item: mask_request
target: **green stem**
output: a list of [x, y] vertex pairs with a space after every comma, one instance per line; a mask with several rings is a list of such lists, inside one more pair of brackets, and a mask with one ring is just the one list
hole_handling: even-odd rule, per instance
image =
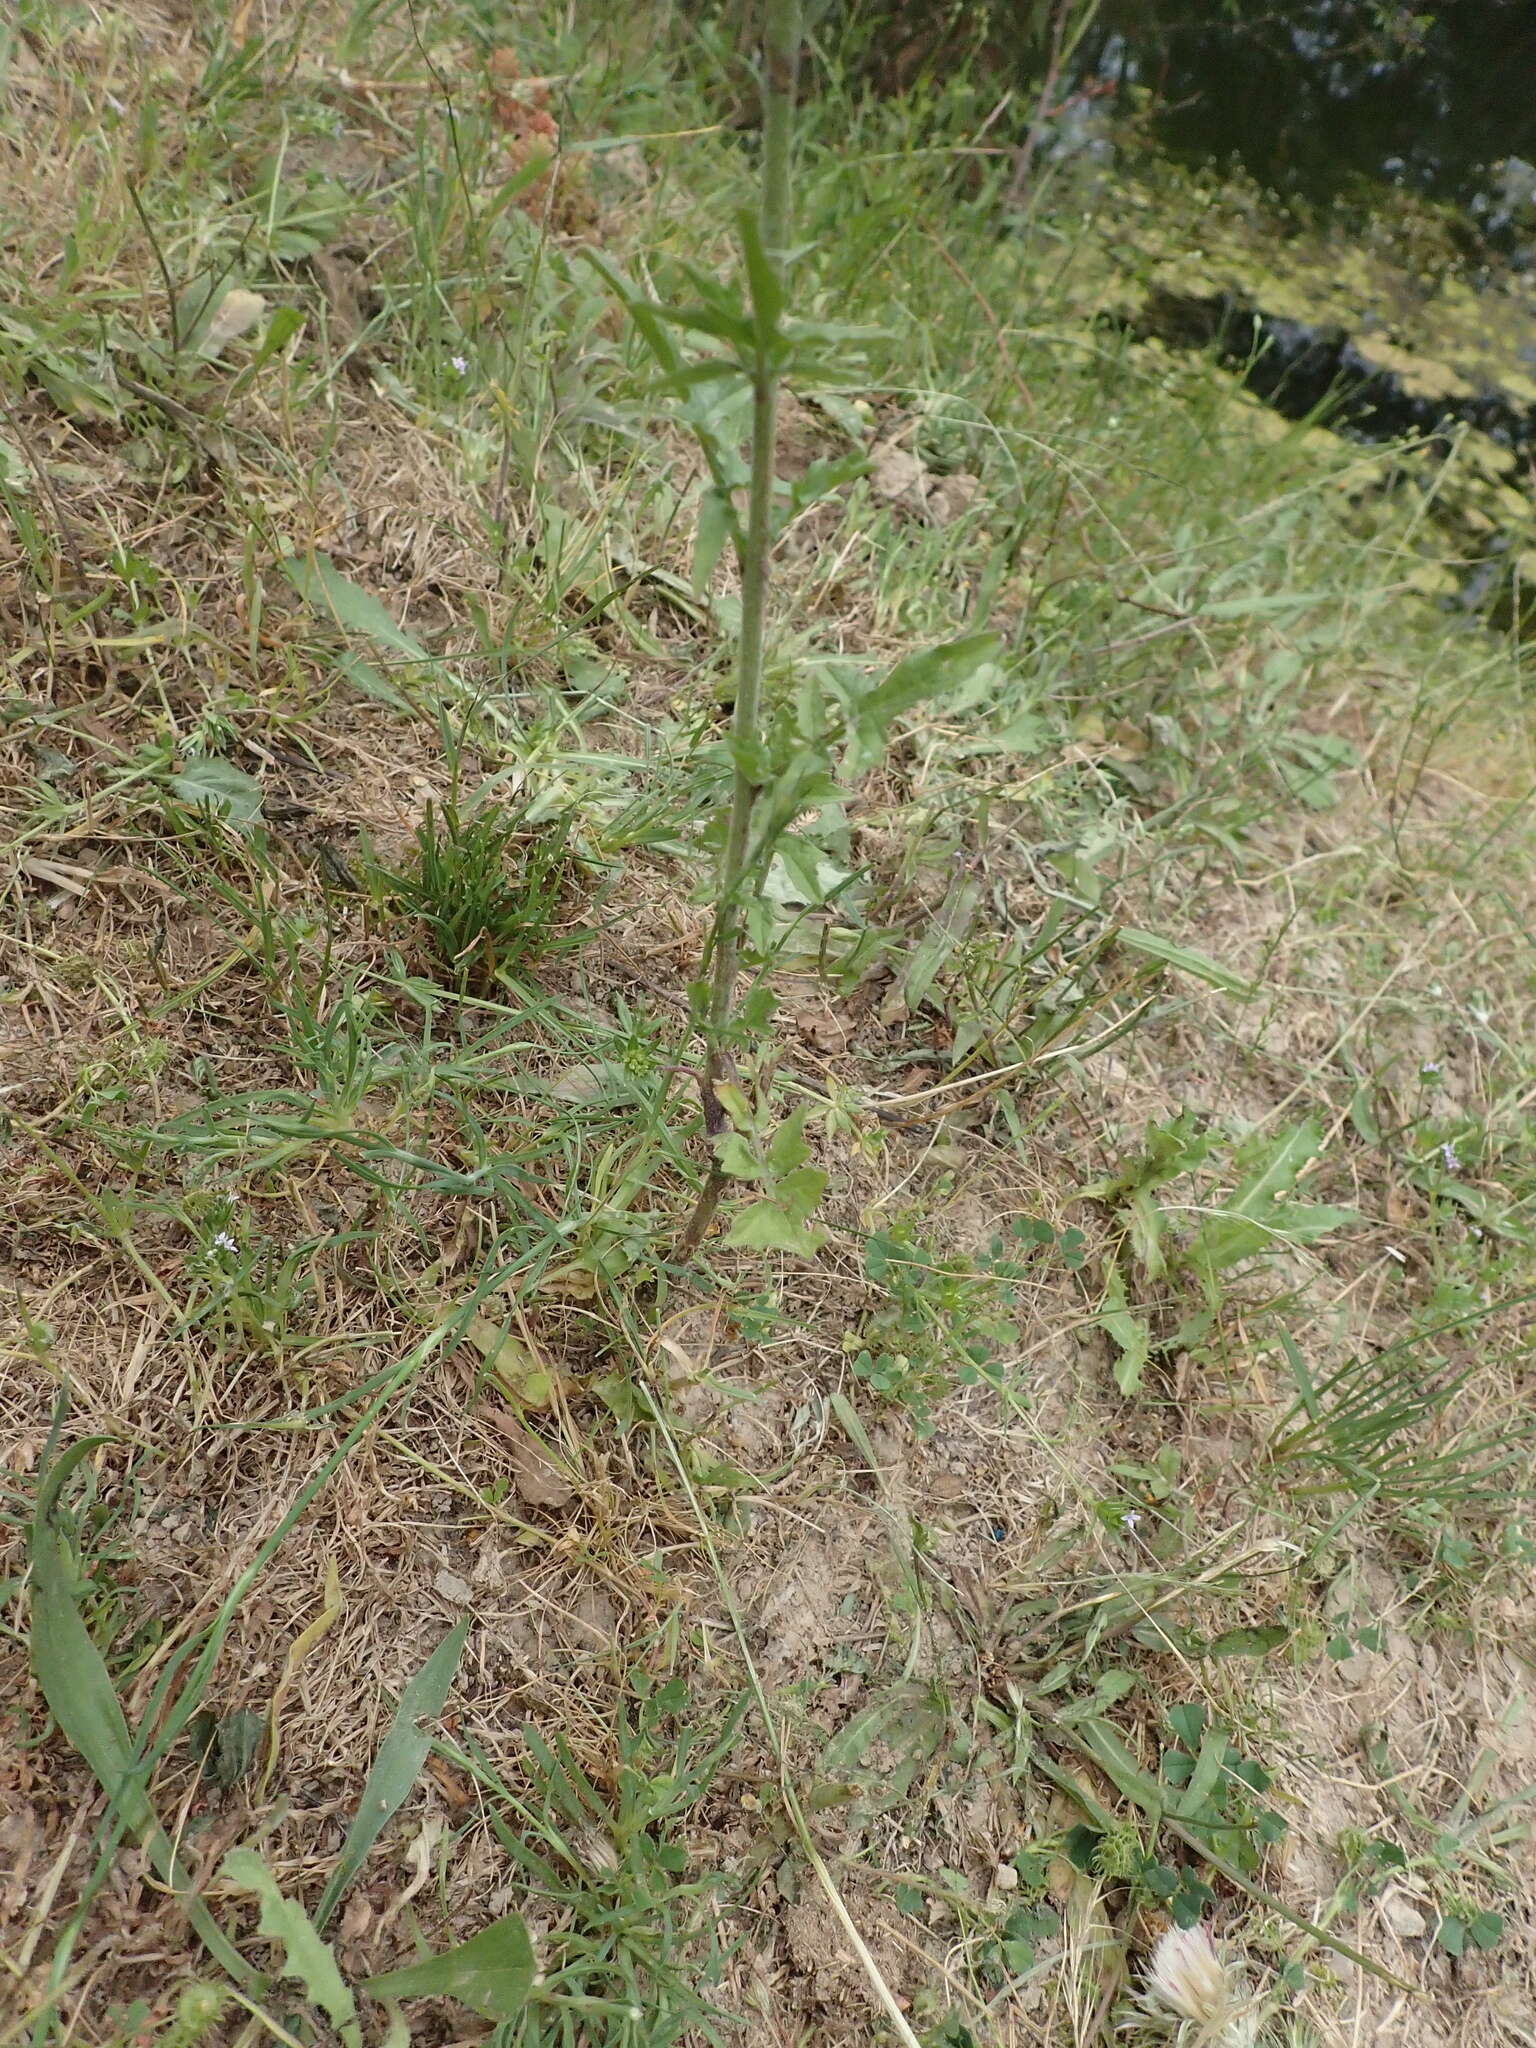
[[[718, 876], [716, 908], [709, 948], [712, 973], [705, 1029], [705, 1062], [700, 1086], [706, 1133], [711, 1142], [726, 1126], [716, 1090], [724, 1072], [726, 1043], [733, 1014], [751, 826], [761, 787], [745, 763], [758, 757], [771, 557], [779, 378], [778, 362], [760, 345], [753, 371], [752, 451], [747, 524], [742, 553], [741, 621], [733, 728], [736, 755], [729, 816]], [[791, 226], [791, 153], [801, 30], [800, 0], [765, 0], [763, 49], [764, 103], [760, 221], [765, 257], [780, 280]], [[714, 1162], [677, 1250], [688, 1256], [702, 1240], [718, 1203], [724, 1179]]]

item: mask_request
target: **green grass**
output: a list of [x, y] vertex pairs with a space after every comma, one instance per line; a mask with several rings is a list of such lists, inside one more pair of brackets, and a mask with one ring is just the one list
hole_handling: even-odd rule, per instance
[[[581, 243], [665, 303], [698, 267], [737, 290], [736, 214], [755, 194], [754, 143], [721, 121], [729, 69], [712, 37], [667, 19], [521, 23], [520, 70], [551, 79], [568, 158], [554, 188], [518, 157], [473, 59], [500, 35], [475, 10], [206, 11], [184, 38], [112, 13], [32, 8], [0, 36], [4, 131], [39, 205], [9, 232], [0, 345], [4, 767], [6, 1384], [16, 1392], [1, 1663], [30, 1760], [29, 1898], [0, 1927], [2, 2043], [316, 2039], [325, 1952], [372, 2039], [385, 2011], [361, 1986], [523, 1916], [541, 1980], [508, 1948], [495, 2038], [527, 2045], [724, 2040], [768, 1998], [787, 2038], [1070, 2041], [1127, 1995], [1171, 1902], [1242, 1952], [1276, 2040], [1325, 2039], [1342, 2005], [1330, 1941], [1454, 2004], [1526, 1943], [1518, 1741], [1530, 1604], [1529, 688], [1518, 643], [1438, 613], [1408, 588], [1421, 543], [1342, 440], [1274, 426], [1220, 371], [1096, 324], [1125, 196], [1060, 179], [1023, 223], [999, 209], [1010, 165], [971, 151], [991, 102], [964, 77], [885, 104], [855, 98], [821, 50], [800, 127], [791, 317], [854, 326], [791, 379], [763, 710], [783, 798], [750, 907], [722, 1155], [702, 1131], [696, 1076], [740, 591], [711, 544], [695, 430]], [[988, 631], [995, 647], [933, 667], [871, 714], [871, 690], [914, 654]], [[717, 1155], [730, 1169], [721, 1228], [689, 1260], [678, 1245]], [[220, 293], [262, 299], [244, 334], [219, 340]], [[464, 2027], [441, 1979], [414, 2025]], [[703, 424], [739, 452], [745, 417], [723, 400]], [[1382, 1901], [1407, 1900], [1425, 1931], [1389, 1936]], [[286, 1979], [266, 1914], [309, 1959]]]

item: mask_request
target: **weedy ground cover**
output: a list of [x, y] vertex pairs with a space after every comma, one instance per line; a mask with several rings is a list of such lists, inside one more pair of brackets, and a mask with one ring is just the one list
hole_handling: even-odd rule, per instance
[[[0, 2040], [28, 2044], [304, 2040], [1074, 2042], [1178, 2020], [1137, 1999], [1147, 1955], [1169, 1926], [1211, 1929], [1240, 1963], [1259, 2039], [1525, 2039], [1531, 2008], [1531, 886], [1529, 684], [1521, 644], [1422, 601], [1413, 508], [1364, 490], [1348, 442], [1269, 420], [1214, 363], [1177, 359], [1091, 317], [1127, 185], [1055, 170], [1021, 210], [982, 83], [957, 75], [881, 103], [845, 84], [835, 43], [811, 38], [793, 148], [795, 223], [780, 281], [751, 225], [760, 171], [735, 40], [667, 13], [519, 17], [384, 6], [22, 7], [0, 31], [0, 136], [9, 162], [0, 351], [6, 963], [0, 1012], [5, 1434]], [[737, 557], [763, 354], [780, 384], [756, 721], [735, 720], [752, 602]], [[744, 780], [756, 799], [733, 854], [726, 821]]]

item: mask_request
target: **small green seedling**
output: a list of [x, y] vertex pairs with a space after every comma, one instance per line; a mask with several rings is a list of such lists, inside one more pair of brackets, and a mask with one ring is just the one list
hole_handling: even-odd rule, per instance
[[718, 1170], [726, 1179], [758, 1184], [762, 1195], [736, 1215], [725, 1240], [728, 1244], [758, 1251], [778, 1250], [803, 1257], [812, 1256], [826, 1240], [827, 1232], [812, 1222], [828, 1179], [824, 1171], [808, 1164], [812, 1151], [804, 1133], [807, 1111], [797, 1111], [765, 1138], [756, 1127], [746, 1093], [734, 1083], [720, 1081], [716, 1095], [734, 1126], [714, 1141]]

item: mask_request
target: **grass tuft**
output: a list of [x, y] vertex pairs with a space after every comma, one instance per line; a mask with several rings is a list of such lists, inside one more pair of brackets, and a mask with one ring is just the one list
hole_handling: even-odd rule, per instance
[[569, 819], [556, 817], [530, 823], [528, 810], [511, 811], [494, 802], [480, 802], [463, 809], [451, 798], [436, 807], [430, 802], [415, 833], [416, 857], [409, 869], [386, 880], [407, 912], [417, 920], [437, 975], [462, 993], [487, 997], [545, 952], [581, 941], [559, 931], [561, 907], [571, 872]]

